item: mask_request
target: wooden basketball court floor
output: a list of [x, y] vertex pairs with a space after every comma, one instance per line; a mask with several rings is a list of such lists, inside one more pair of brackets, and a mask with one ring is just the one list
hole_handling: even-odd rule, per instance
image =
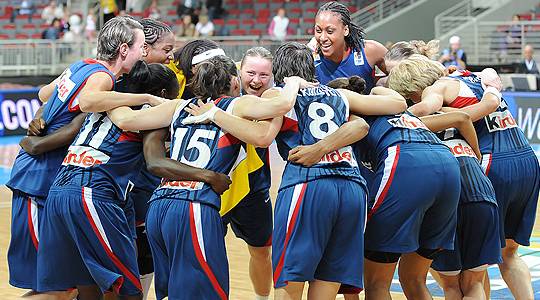
[[[248, 272], [248, 267], [249, 255], [245, 243], [241, 240], [236, 238], [230, 229], [226, 239], [226, 243], [230, 269], [230, 299], [248, 300], [254, 298]], [[18, 289], [9, 285], [8, 281], [7, 252], [10, 236], [11, 202], [11, 193], [9, 189], [2, 185], [0, 188], [0, 300], [15, 299], [27, 291]], [[271, 191], [272, 199], [275, 200], [276, 194], [284, 164], [273, 151], [271, 156], [272, 176], [272, 187]], [[394, 299], [407, 299], [400, 293], [392, 293]], [[540, 232], [540, 223], [537, 221], [534, 229], [537, 236]], [[155, 299], [155, 295], [152, 287], [149, 299]], [[537, 210], [537, 220], [539, 219], [540, 214]], [[342, 296], [338, 295], [337, 299], [342, 299]], [[433, 299], [443, 299], [438, 296]], [[12, 154], [17, 152], [10, 151]]]

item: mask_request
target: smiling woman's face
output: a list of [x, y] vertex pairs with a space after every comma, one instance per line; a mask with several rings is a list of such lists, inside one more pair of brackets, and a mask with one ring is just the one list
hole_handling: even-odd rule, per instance
[[326, 11], [318, 14], [315, 20], [315, 37], [324, 56], [327, 57], [332, 57], [336, 55], [342, 55], [336, 51], [343, 51], [345, 48], [345, 36], [349, 35], [349, 30], [348, 26], [345, 26], [338, 15], [330, 11]]
[[273, 82], [272, 79], [272, 62], [268, 59], [257, 56], [249, 56], [245, 58], [245, 59], [240, 71], [241, 75], [241, 79], [242, 87], [247, 94], [258, 96], [260, 97], [262, 93], [272, 87]]

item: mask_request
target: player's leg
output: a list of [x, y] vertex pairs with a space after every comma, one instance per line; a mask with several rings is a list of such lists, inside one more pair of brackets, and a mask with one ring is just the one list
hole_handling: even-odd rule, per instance
[[[366, 258], [364, 261], [364, 275], [365, 279], [364, 283], [365, 291], [365, 300], [390, 300], [391, 299], [390, 289], [396, 266], [399, 259], [399, 254], [387, 255], [382, 255], [385, 253], [375, 253], [371, 252], [366, 254]], [[382, 262], [386, 260], [387, 262]]]
[[442, 288], [444, 292], [445, 300], [459, 300], [463, 298], [463, 294], [461, 290], [460, 283], [460, 271], [452, 272], [447, 272], [441, 271], [443, 272], [432, 272], [432, 274], [436, 273], [439, 280], [437, 281]]
[[247, 243], [250, 255], [249, 266], [249, 274], [253, 288], [255, 293], [256, 299], [266, 299], [270, 293], [272, 282], [271, 241], [272, 243], [272, 206], [267, 189], [262, 191], [249, 194], [235, 207], [226, 215], [226, 222], [230, 223], [232, 229], [236, 236]]
[[405, 294], [408, 299], [414, 299], [423, 300], [421, 299], [431, 300], [432, 298], [426, 285], [427, 274], [432, 262], [431, 256], [437, 251], [430, 249], [419, 249], [418, 252], [402, 254], [398, 270], [399, 276], [399, 280]]
[[499, 264], [500, 271], [503, 278], [516, 300], [525, 300], [534, 299], [533, 289], [532, 289], [530, 272], [526, 264], [519, 256], [517, 252], [519, 245], [514, 240], [508, 239], [506, 241], [506, 246], [502, 250], [503, 263]]
[[479, 270], [467, 270], [463, 271], [461, 275], [460, 282], [461, 289], [463, 293], [463, 299], [468, 300], [483, 300], [487, 298], [483, 289], [484, 269]]
[[491, 299], [491, 295], [490, 282], [489, 275], [487, 271], [487, 269], [484, 273], [483, 287], [486, 297], [486, 299]]
[[275, 291], [275, 295], [274, 299], [277, 300], [300, 300], [302, 297], [303, 290], [304, 288], [305, 282], [295, 282], [289, 281], [286, 286], [280, 288], [276, 288]]
[[334, 300], [341, 284], [337, 282], [332, 282], [319, 280], [315, 280], [309, 283], [308, 294], [308, 299], [313, 300]]
[[248, 245], [248, 249], [250, 254], [249, 269], [249, 273], [251, 281], [253, 285], [254, 290], [257, 296], [268, 297], [270, 293], [272, 278], [271, 250], [271, 246], [255, 247]]

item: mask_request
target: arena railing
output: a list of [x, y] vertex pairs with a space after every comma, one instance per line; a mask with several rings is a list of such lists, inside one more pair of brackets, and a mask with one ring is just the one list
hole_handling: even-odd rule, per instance
[[[59, 74], [70, 64], [79, 59], [91, 57], [95, 57], [96, 53], [96, 45], [95, 41], [84, 40], [69, 42], [45, 40], [0, 40], [0, 76], [22, 76], [55, 75]], [[257, 46], [264, 46], [273, 52], [284, 42], [271, 39], [269, 36], [216, 36], [210, 38], [219, 43], [226, 53], [236, 61], [240, 60], [247, 49]], [[291, 36], [286, 39], [289, 41], [295, 41], [307, 43], [313, 36], [298, 35], [300, 36]], [[192, 39], [178, 38], [176, 48], [180, 47]]]
[[462, 47], [467, 55], [468, 64], [510, 64], [522, 60], [522, 50], [528, 43], [536, 49], [540, 49], [540, 21], [501, 22], [485, 21], [473, 21], [471, 26], [465, 30], [460, 32], [461, 42]]
[[376, 23], [412, 4], [422, 0], [378, 0], [362, 8], [350, 16], [353, 22], [354, 22], [363, 28], [366, 29], [371, 25]]
[[471, 0], [464, 0], [458, 4], [444, 11], [435, 17], [434, 24], [435, 22], [435, 36], [440, 36], [452, 30], [463, 23], [469, 21], [473, 19], [473, 5]]

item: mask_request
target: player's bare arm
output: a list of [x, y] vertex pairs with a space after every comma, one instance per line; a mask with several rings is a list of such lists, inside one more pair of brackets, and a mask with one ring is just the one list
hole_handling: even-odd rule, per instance
[[60, 128], [51, 134], [44, 136], [27, 136], [22, 139], [19, 144], [25, 151], [31, 155], [39, 155], [71, 144], [74, 139], [77, 136], [87, 114], [83, 113], [74, 118], [70, 123]]
[[300, 146], [293, 149], [289, 152], [288, 160], [292, 162], [300, 164], [309, 167], [319, 162], [325, 154], [330, 153], [344, 147], [352, 144], [362, 139], [368, 134], [369, 126], [364, 119], [354, 115], [351, 115], [349, 121], [341, 126], [339, 129], [325, 138], [312, 145]]
[[205, 182], [211, 185], [213, 190], [220, 195], [228, 189], [231, 182], [228, 176], [208, 170], [190, 166], [180, 162], [166, 157], [166, 153], [165, 142], [169, 132], [167, 128], [163, 128], [143, 133], [143, 150], [148, 170], [153, 174], [160, 177], [175, 180], [189, 180]]
[[167, 101], [165, 99], [155, 96], [147, 94], [140, 94], [122, 93], [111, 91], [113, 87], [113, 83], [110, 76], [103, 72], [99, 72], [90, 76], [86, 84], [81, 91], [78, 97], [81, 111], [86, 112], [101, 112], [108, 111], [115, 108], [123, 106], [134, 106], [146, 104], [146, 103], [155, 106]]

